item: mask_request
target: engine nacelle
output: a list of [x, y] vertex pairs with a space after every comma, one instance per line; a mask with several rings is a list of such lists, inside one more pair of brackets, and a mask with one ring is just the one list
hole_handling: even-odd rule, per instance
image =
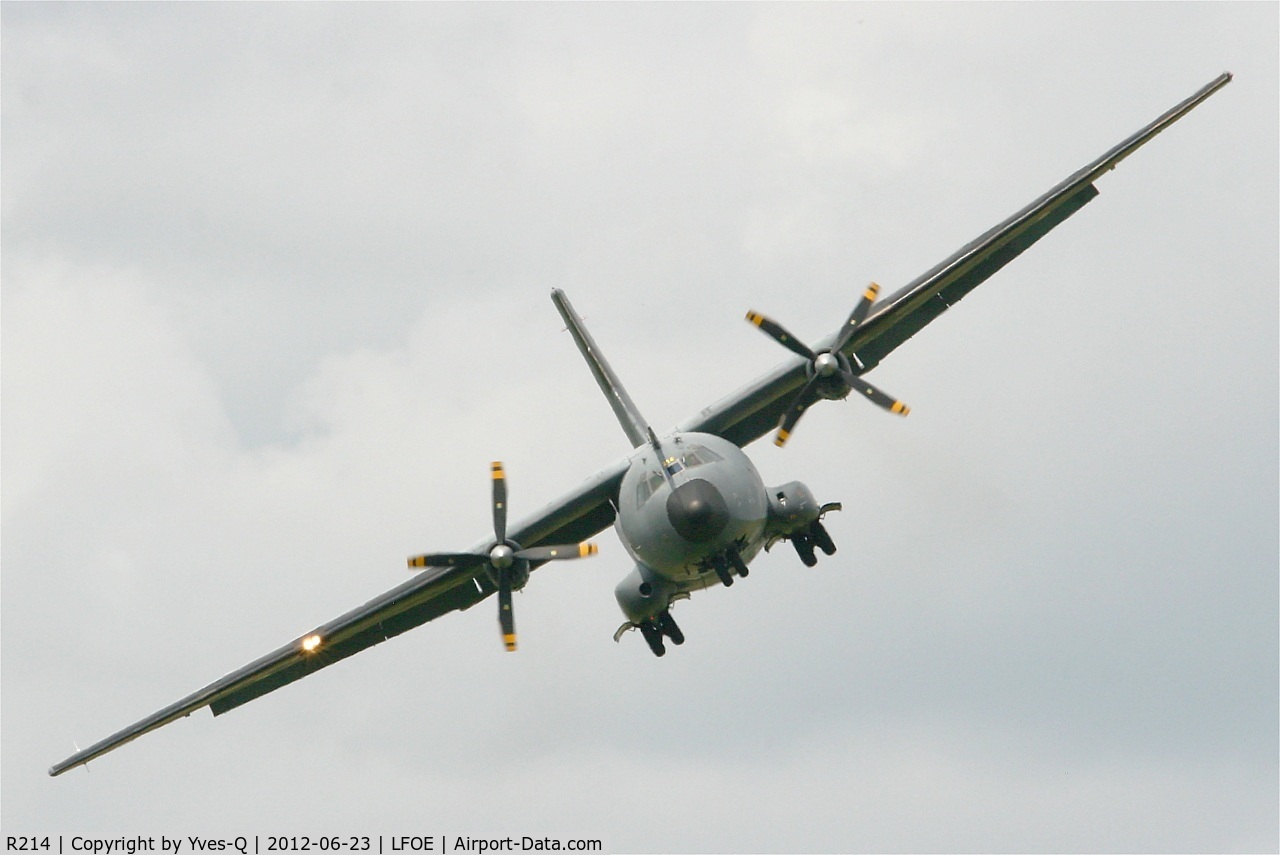
[[805, 529], [820, 517], [822, 510], [810, 489], [802, 482], [794, 481], [777, 487], [770, 488], [768, 492], [769, 505], [766, 526], [766, 534], [770, 537], [780, 537]]
[[811, 380], [817, 375], [817, 381], [812, 388], [812, 392], [819, 398], [830, 400], [843, 400], [850, 394], [851, 388], [846, 381], [843, 372], [850, 370], [850, 364], [847, 358], [840, 352], [823, 351], [819, 356], [819, 360], [828, 359], [833, 360], [837, 370], [827, 373], [818, 371], [813, 360], [806, 364], [806, 377]]
[[[511, 581], [512, 591], [522, 590], [530, 578], [531, 566], [529, 560], [516, 558], [508, 570]], [[498, 573], [490, 564], [486, 564], [483, 569], [488, 580], [495, 589], [499, 586]], [[506, 545], [511, 546], [514, 551], [521, 548], [519, 544], [508, 540]]]
[[643, 565], [638, 564], [615, 588], [615, 596], [620, 607], [629, 620], [637, 625], [645, 621], [655, 618], [669, 607], [676, 586], [665, 580]]

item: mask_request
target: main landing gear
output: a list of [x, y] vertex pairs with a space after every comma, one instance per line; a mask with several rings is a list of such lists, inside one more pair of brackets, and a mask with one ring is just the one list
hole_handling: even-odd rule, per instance
[[[684, 643], [685, 637], [671, 615], [669, 609], [665, 609], [655, 617], [636, 624], [625, 624], [615, 636], [615, 642], [627, 628], [638, 627], [653, 654], [660, 657], [665, 655], [665, 639], [678, 646]], [[723, 585], [727, 587], [733, 585], [735, 572], [739, 578], [749, 576], [749, 570], [746, 563], [742, 558], [737, 546], [731, 546], [725, 551], [706, 560], [705, 566], [713, 570]]]
[[805, 529], [791, 534], [789, 538], [802, 562], [809, 567], [815, 566], [817, 562], [815, 551], [815, 546], [821, 549], [823, 553], [829, 556], [836, 552], [836, 548], [830, 536], [820, 520], [816, 520]]
[[808, 567], [814, 567], [817, 562], [815, 547], [821, 550], [827, 557], [836, 553], [836, 546], [821, 521], [828, 512], [843, 510], [840, 502], [833, 502], [822, 505], [816, 519], [807, 525], [784, 536], [791, 542], [803, 564]]
[[678, 646], [684, 643], [685, 636], [671, 616], [669, 610], [664, 610], [656, 617], [639, 624], [639, 628], [648, 645], [655, 656], [662, 657], [665, 653], [664, 637], [670, 639], [672, 643]]

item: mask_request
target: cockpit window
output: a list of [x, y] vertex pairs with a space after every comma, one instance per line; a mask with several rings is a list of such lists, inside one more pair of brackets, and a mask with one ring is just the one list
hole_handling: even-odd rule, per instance
[[722, 461], [722, 457], [708, 448], [700, 446], [690, 446], [683, 455], [683, 462], [687, 468], [692, 468], [707, 463]]
[[[671, 457], [663, 461], [663, 466], [670, 475], [674, 475], [685, 469], [691, 469], [698, 466], [723, 460], [719, 454], [703, 446], [690, 446], [685, 448], [679, 456]], [[658, 489], [662, 484], [664, 479], [662, 473], [655, 472], [637, 484], [636, 493], [637, 505], [643, 505]]]
[[659, 473], [652, 473], [644, 480], [638, 483], [637, 488], [637, 505], [643, 505], [652, 495], [663, 482], [663, 476]]

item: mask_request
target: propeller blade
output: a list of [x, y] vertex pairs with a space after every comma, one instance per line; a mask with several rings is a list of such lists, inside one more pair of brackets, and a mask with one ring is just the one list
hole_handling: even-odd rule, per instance
[[859, 392], [873, 403], [893, 413], [905, 416], [910, 412], [910, 408], [902, 402], [888, 395], [850, 372], [845, 378], [852, 390]]
[[[564, 545], [548, 545], [513, 551], [514, 545], [506, 543], [507, 525], [507, 489], [504, 469], [501, 461], [493, 461], [491, 465], [492, 496], [494, 532], [497, 543], [486, 553], [431, 553], [408, 558], [409, 568], [439, 567], [468, 569], [487, 566], [489, 573], [496, 577], [498, 589], [499, 619], [504, 645], [508, 651], [515, 651], [517, 646], [513, 612], [512, 596], [515, 579], [514, 561], [545, 561], [581, 558], [596, 554], [599, 548], [592, 542]], [[527, 568], [521, 568], [521, 584], [527, 577]]]
[[575, 559], [597, 554], [598, 548], [596, 544], [591, 542], [585, 542], [578, 544], [539, 546], [520, 550], [515, 553], [515, 557], [530, 561], [541, 561]]
[[873, 281], [864, 292], [861, 299], [855, 307], [831, 348], [834, 351], [841, 351], [866, 317], [880, 290], [880, 286]]
[[812, 388], [818, 380], [818, 375], [814, 374], [797, 395], [791, 406], [782, 418], [775, 440], [775, 445], [782, 447], [788, 440], [796, 424], [809, 405], [813, 402], [810, 393]]
[[517, 646], [512, 605], [512, 582], [510, 570], [499, 571], [499, 620], [505, 646], [508, 652], [515, 651]]
[[478, 566], [485, 563], [488, 559], [486, 555], [471, 553], [433, 553], [408, 558], [408, 566], [412, 568], [435, 567], [469, 567]]
[[506, 509], [507, 493], [504, 470], [500, 461], [494, 461], [491, 465], [492, 481], [494, 534], [497, 543], [504, 543], [506, 539], [506, 529], [507, 513]]
[[769, 336], [798, 355], [812, 361], [816, 358], [816, 354], [807, 346], [795, 338], [782, 326], [768, 318], [753, 311], [749, 311], [746, 316], [747, 320], [758, 327]]

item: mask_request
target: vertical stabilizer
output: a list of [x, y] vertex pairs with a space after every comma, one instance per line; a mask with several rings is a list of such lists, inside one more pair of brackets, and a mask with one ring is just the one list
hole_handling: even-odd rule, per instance
[[554, 288], [551, 293], [552, 299], [571, 333], [578, 348], [587, 362], [598, 384], [605, 395], [617, 418], [633, 447], [638, 447], [649, 442], [649, 427], [582, 323], [563, 291]]

